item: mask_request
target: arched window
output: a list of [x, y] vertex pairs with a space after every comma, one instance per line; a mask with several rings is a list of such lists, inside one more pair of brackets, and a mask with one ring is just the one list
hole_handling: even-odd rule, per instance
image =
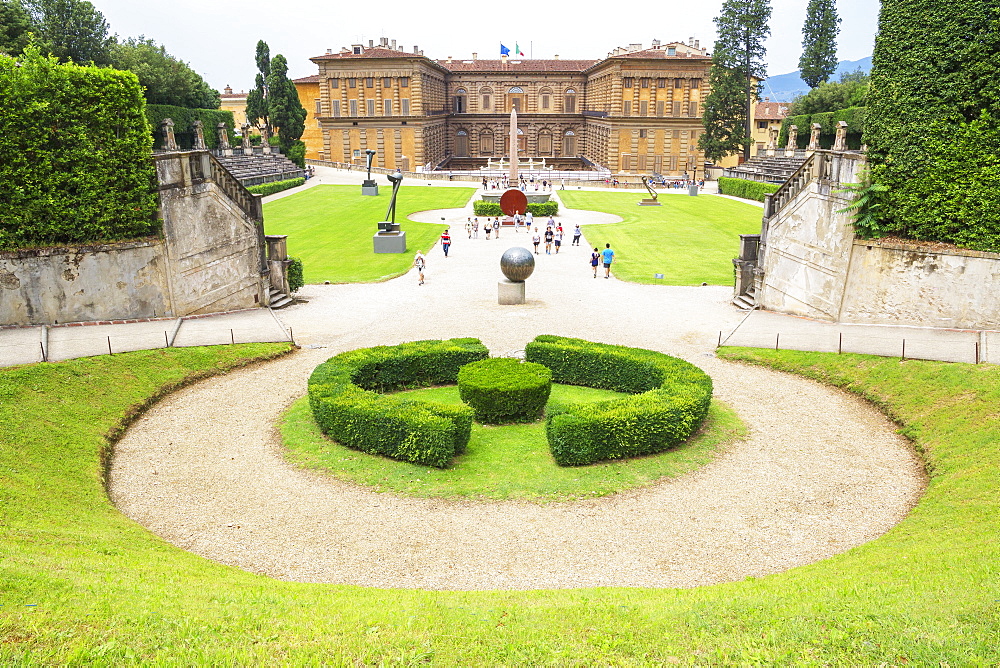
[[455, 113], [466, 113], [467, 109], [467, 91], [463, 88], [459, 88], [456, 92], [454, 102], [454, 109]]
[[564, 113], [576, 113], [575, 109], [576, 107], [576, 91], [571, 88], [566, 90], [564, 97]]
[[567, 130], [563, 138], [563, 150], [562, 152], [564, 157], [574, 157], [576, 154], [576, 138], [575, 133], [571, 130]]
[[552, 135], [550, 131], [546, 130], [539, 131], [538, 140], [538, 153], [542, 156], [552, 156]]
[[509, 107], [508, 111], [515, 110], [519, 113], [521, 113], [525, 110], [524, 103], [524, 92], [522, 88], [514, 86], [508, 90]]
[[493, 155], [494, 149], [494, 134], [489, 130], [483, 130], [480, 134], [480, 151], [481, 155]]
[[469, 155], [469, 150], [468, 133], [465, 129], [460, 129], [456, 132], [455, 155], [464, 157]]

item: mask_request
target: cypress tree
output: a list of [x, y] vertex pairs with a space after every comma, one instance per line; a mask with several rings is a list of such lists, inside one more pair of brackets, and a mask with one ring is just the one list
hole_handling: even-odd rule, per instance
[[809, 0], [806, 18], [803, 28], [803, 51], [799, 61], [800, 76], [811, 88], [815, 88], [821, 83], [827, 82], [836, 70], [837, 62], [837, 51], [836, 38], [840, 31], [839, 25], [841, 21], [837, 13], [835, 0]]
[[911, 0], [883, 0], [874, 55], [865, 134], [873, 182], [888, 189], [879, 196], [880, 212], [877, 226], [869, 234], [895, 234], [911, 238], [948, 242], [968, 248], [1000, 252], [1000, 67], [1000, 5], [982, 0], [930, 0], [918, 3]]
[[255, 125], [262, 121], [270, 137], [272, 133], [270, 118], [268, 81], [271, 71], [271, 62], [268, 44], [260, 39], [257, 44], [255, 57], [258, 68], [258, 73], [255, 79], [255, 88], [248, 93], [246, 107], [247, 121]]
[[283, 55], [277, 54], [270, 64], [270, 73], [267, 80], [269, 94], [268, 101], [270, 120], [278, 129], [278, 135], [283, 151], [287, 152], [291, 147], [293, 142], [297, 141], [304, 132], [307, 112], [301, 104], [294, 84], [287, 76], [287, 61]]
[[[766, 75], [764, 41], [770, 33], [768, 23], [771, 13], [770, 0], [725, 0], [719, 16], [714, 19], [718, 30], [718, 37], [715, 43], [711, 79], [720, 87], [712, 89], [706, 99], [703, 120], [705, 131], [699, 139], [699, 149], [727, 156], [742, 150], [745, 159], [749, 159], [751, 139], [752, 105], [754, 97], [759, 96], [760, 82]], [[738, 115], [733, 112], [738, 105], [743, 105]], [[734, 84], [737, 78], [742, 84], [739, 88]], [[718, 70], [730, 70], [730, 76]]]

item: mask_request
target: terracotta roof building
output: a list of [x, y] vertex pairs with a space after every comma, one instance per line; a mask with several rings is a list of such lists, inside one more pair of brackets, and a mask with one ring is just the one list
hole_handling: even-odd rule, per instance
[[474, 169], [509, 153], [508, 121], [511, 109], [518, 109], [519, 155], [543, 160], [555, 169], [586, 169], [597, 165], [618, 172], [674, 174], [700, 172], [704, 157], [696, 149], [711, 58], [695, 41], [622, 47], [597, 60], [498, 58], [429, 59], [416, 45], [410, 51], [385, 38], [378, 43], [356, 44], [312, 58], [319, 73], [294, 81], [308, 114], [307, 158], [363, 164], [366, 149], [376, 149], [375, 165], [396, 169]]

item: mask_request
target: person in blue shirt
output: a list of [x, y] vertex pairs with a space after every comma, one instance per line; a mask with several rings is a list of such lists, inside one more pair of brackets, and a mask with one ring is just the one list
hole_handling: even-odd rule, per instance
[[605, 271], [605, 279], [609, 278], [611, 265], [614, 257], [614, 251], [610, 248], [610, 244], [608, 242], [605, 249], [601, 253], [602, 258]]

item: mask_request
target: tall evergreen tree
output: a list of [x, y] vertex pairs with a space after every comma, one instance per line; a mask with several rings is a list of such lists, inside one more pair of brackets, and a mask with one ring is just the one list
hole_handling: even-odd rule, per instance
[[28, 44], [30, 32], [32, 28], [30, 18], [21, 5], [19, 0], [0, 0], [0, 54], [15, 55], [20, 54]]
[[[742, 151], [745, 159], [749, 159], [751, 139], [752, 105], [754, 97], [759, 96], [760, 82], [766, 75], [764, 39], [771, 33], [768, 23], [771, 13], [770, 0], [725, 0], [719, 16], [714, 19], [718, 32], [710, 77], [720, 87], [712, 89], [706, 99], [703, 120], [705, 131], [699, 139], [699, 148], [724, 156]], [[743, 105], [738, 116], [733, 112], [738, 105]], [[719, 71], [730, 70], [729, 75]], [[742, 85], [735, 86], [737, 78]]]
[[255, 88], [248, 93], [246, 111], [248, 122], [257, 125], [262, 122], [270, 136], [272, 132], [270, 117], [268, 81], [271, 73], [271, 61], [268, 44], [262, 40], [259, 40], [256, 47], [256, 60], [258, 71], [255, 80]]
[[109, 27], [102, 13], [86, 0], [21, 0], [31, 18], [32, 28], [46, 49], [61, 60], [71, 60], [77, 63], [94, 63], [98, 65], [110, 64], [110, 49], [116, 40], [109, 33]]
[[835, 0], [809, 0], [806, 18], [803, 28], [803, 51], [799, 61], [800, 76], [811, 88], [815, 88], [821, 83], [827, 82], [836, 70], [837, 64], [837, 49], [836, 38], [840, 31], [840, 19], [837, 13]]
[[269, 93], [268, 102], [270, 120], [277, 128], [279, 141], [283, 151], [292, 160], [304, 167], [304, 147], [297, 145], [293, 151], [293, 145], [302, 143], [298, 141], [304, 132], [307, 112], [300, 102], [294, 83], [287, 77], [287, 61], [283, 55], [277, 54], [271, 62], [267, 84]]

